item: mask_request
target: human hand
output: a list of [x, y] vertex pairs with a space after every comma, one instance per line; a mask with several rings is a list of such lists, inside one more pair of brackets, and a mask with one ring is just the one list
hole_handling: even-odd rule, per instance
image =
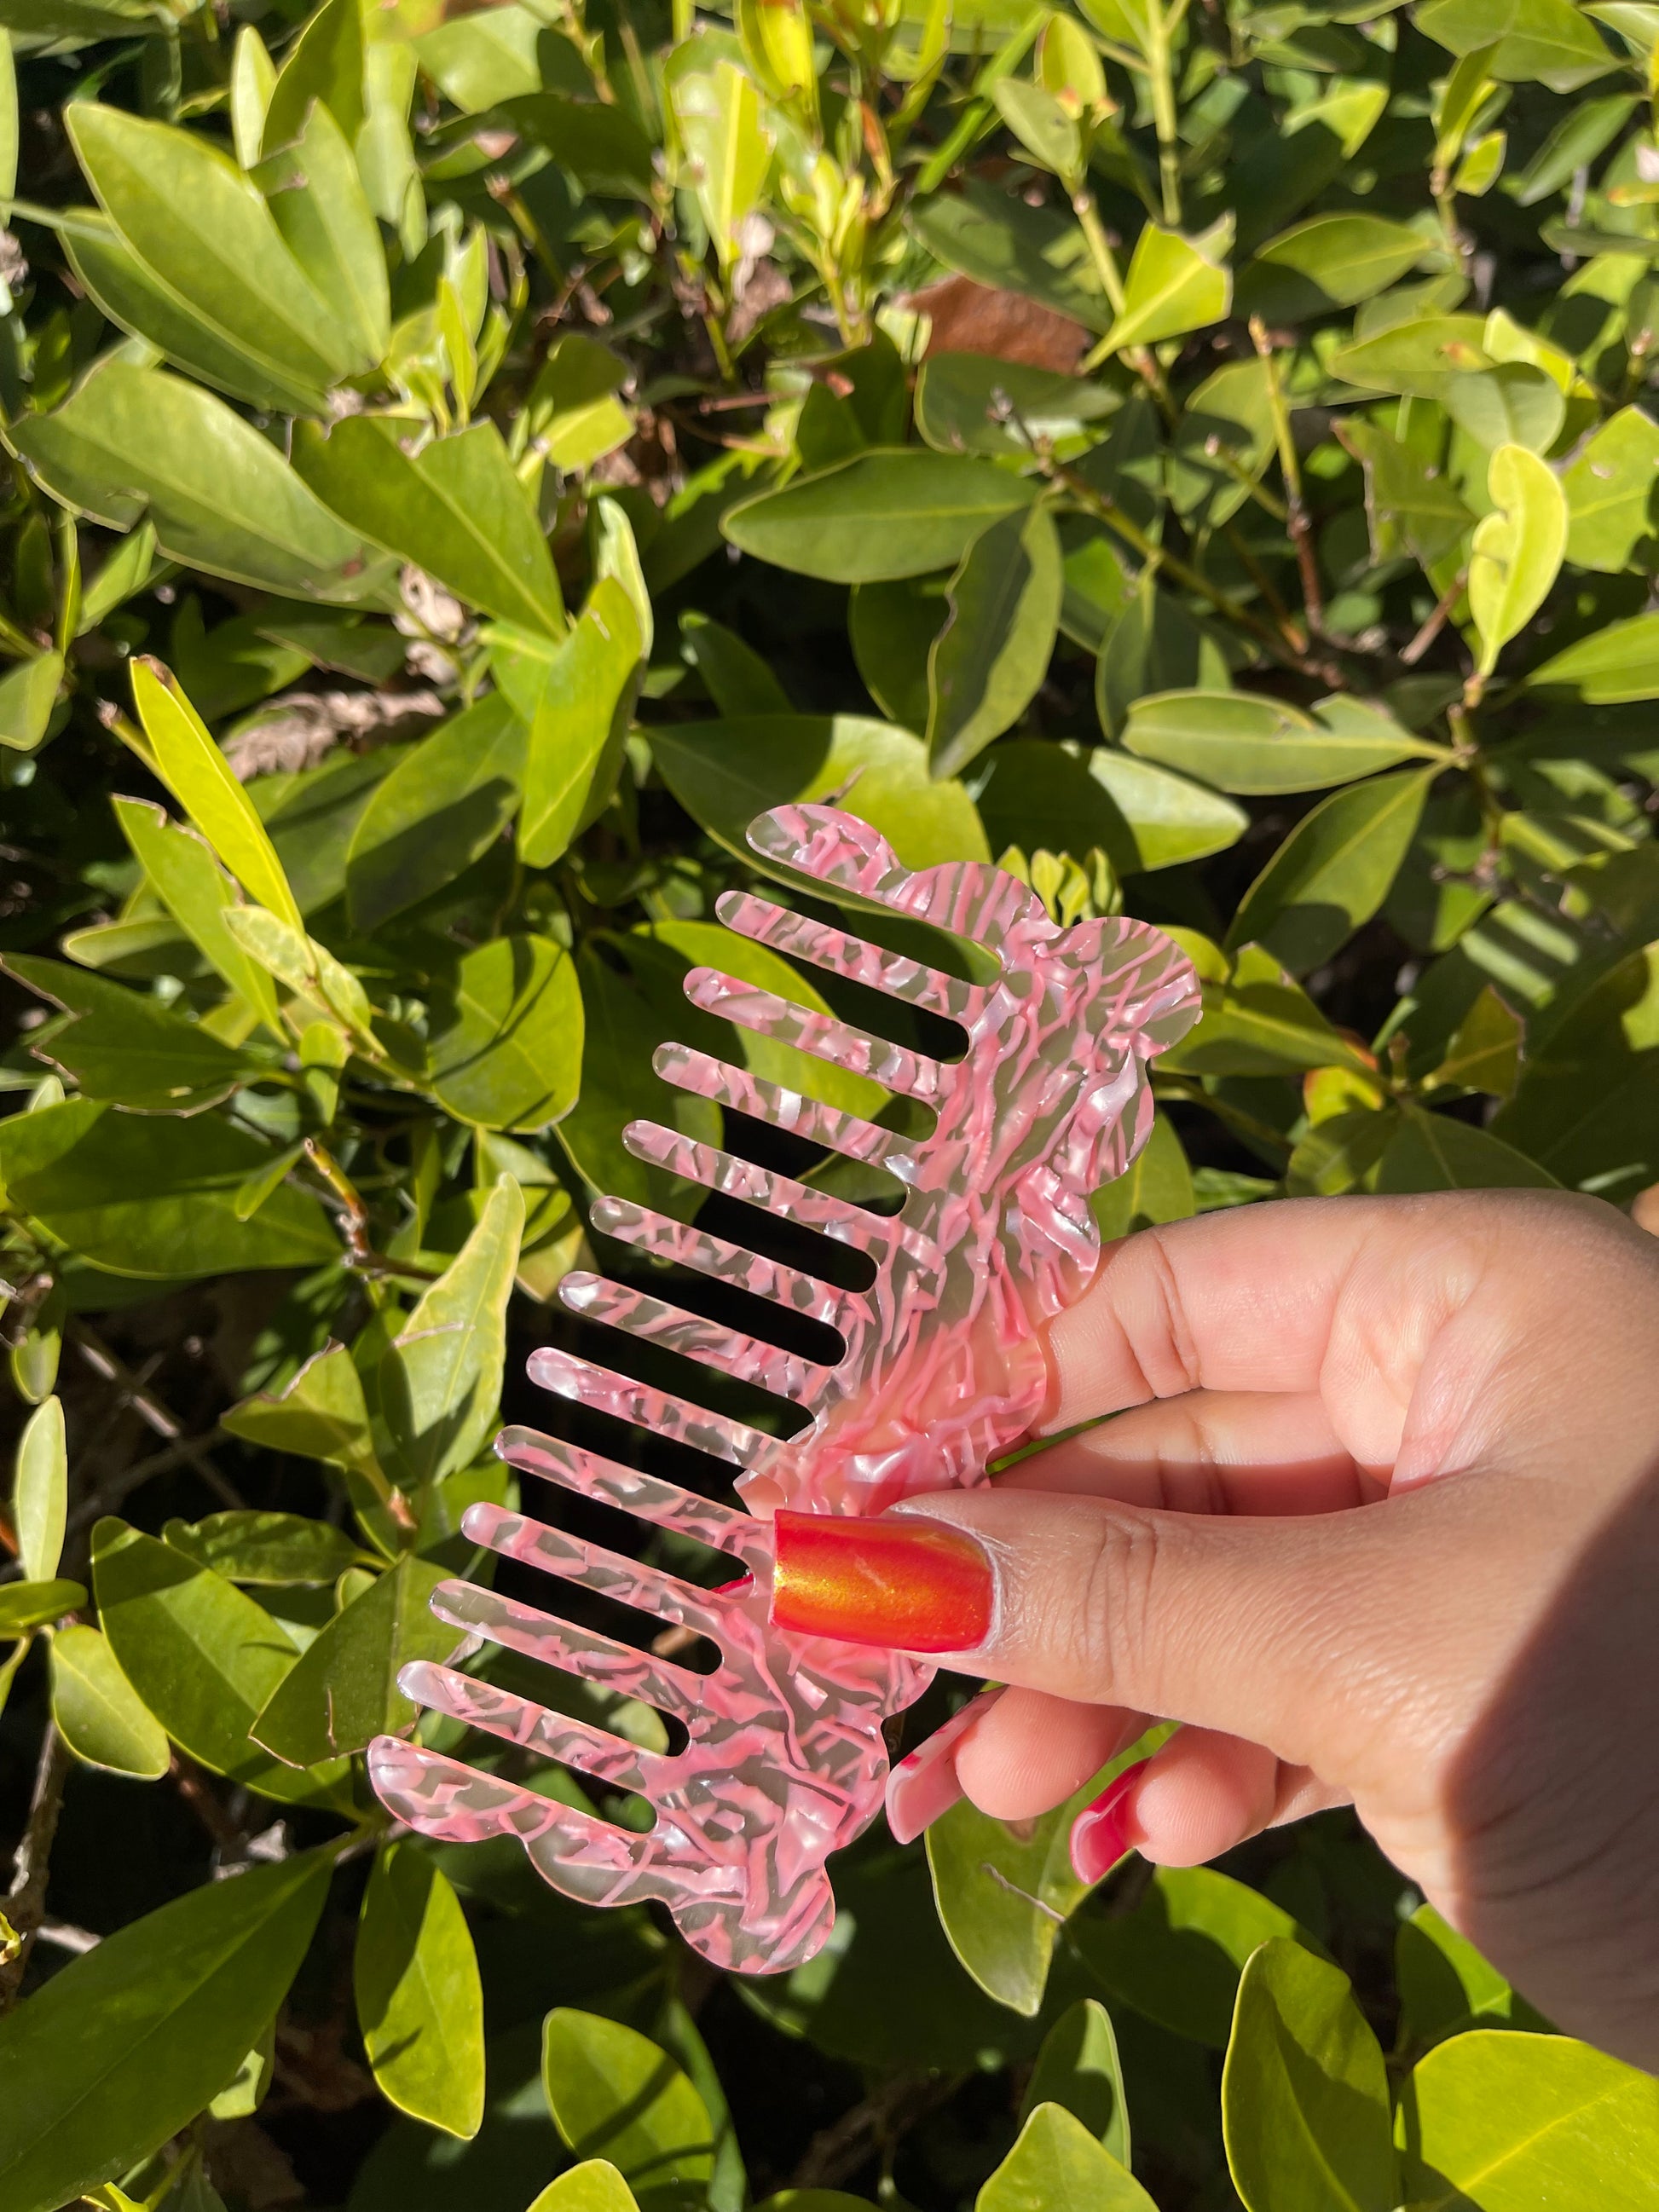
[[1186, 1723], [1163, 1749], [1079, 1820], [1073, 1855], [1092, 1877], [1132, 1845], [1161, 1863], [1195, 1863], [1306, 1811], [1350, 1801], [1382, 1850], [1439, 1910], [1558, 2023], [1636, 2063], [1659, 2067], [1659, 1245], [1599, 1202], [1563, 1194], [1500, 1193], [1282, 1202], [1152, 1229], [1110, 1249], [1086, 1297], [1049, 1325], [1047, 1434], [1107, 1413], [1118, 1418], [1019, 1462], [990, 1488], [929, 1494], [872, 1520], [780, 1516], [774, 1617], [783, 1626], [919, 1650], [1004, 1685], [900, 1772], [895, 1810], [914, 1829], [963, 1790], [985, 1812], [1012, 1820], [1048, 1810], [1145, 1730], [1151, 1716]]

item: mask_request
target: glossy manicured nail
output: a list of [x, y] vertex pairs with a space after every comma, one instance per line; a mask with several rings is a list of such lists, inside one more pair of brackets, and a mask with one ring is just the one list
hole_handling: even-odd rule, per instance
[[885, 1808], [889, 1828], [899, 1844], [909, 1843], [958, 1801], [963, 1793], [954, 1766], [957, 1752], [967, 1733], [1004, 1692], [1000, 1686], [979, 1694], [890, 1771], [886, 1786]]
[[918, 1516], [840, 1516], [780, 1510], [775, 1517], [775, 1581], [771, 1619], [784, 1630], [914, 1652], [970, 1651], [983, 1641], [992, 1624], [993, 1581], [989, 1563], [981, 1546], [952, 1527]]
[[1074, 1873], [1080, 1881], [1091, 1885], [1100, 1881], [1131, 1848], [1126, 1818], [1127, 1799], [1150, 1762], [1143, 1759], [1124, 1770], [1074, 1820], [1070, 1835], [1070, 1855]]

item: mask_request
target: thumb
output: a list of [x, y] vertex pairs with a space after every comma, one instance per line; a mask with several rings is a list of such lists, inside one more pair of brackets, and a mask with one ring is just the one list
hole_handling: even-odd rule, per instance
[[1401, 1622], [1458, 1624], [1451, 1640], [1461, 1648], [1468, 1623], [1469, 1539], [1492, 1515], [1485, 1477], [1476, 1474], [1370, 1505], [1296, 1518], [1233, 1518], [1170, 1512], [1085, 1495], [988, 1490], [921, 1497], [872, 1521], [778, 1516], [775, 1617], [782, 1626], [929, 1652], [948, 1666], [1077, 1702], [1116, 1705], [1240, 1736], [1356, 1793], [1394, 1765], [1403, 1741], [1436, 1733], [1455, 1715], [1459, 1652], [1434, 1653], [1432, 1630], [1402, 1637]]

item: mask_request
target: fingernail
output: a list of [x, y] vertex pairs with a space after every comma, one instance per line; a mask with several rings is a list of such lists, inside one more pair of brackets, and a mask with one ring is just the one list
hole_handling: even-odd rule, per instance
[[961, 1798], [963, 1791], [956, 1774], [956, 1754], [967, 1733], [1004, 1692], [1000, 1686], [974, 1698], [921, 1746], [891, 1769], [886, 1785], [885, 1807], [889, 1829], [900, 1844], [911, 1842]]
[[1127, 1800], [1150, 1761], [1142, 1759], [1125, 1770], [1074, 1820], [1070, 1836], [1070, 1854], [1073, 1871], [1079, 1881], [1090, 1886], [1100, 1881], [1132, 1848], [1127, 1821]]
[[958, 1530], [921, 1516], [828, 1516], [781, 1510], [775, 1516], [775, 1579], [771, 1620], [784, 1630], [913, 1652], [968, 1652], [984, 1641], [992, 1623], [993, 1583], [989, 1562], [980, 1546]]

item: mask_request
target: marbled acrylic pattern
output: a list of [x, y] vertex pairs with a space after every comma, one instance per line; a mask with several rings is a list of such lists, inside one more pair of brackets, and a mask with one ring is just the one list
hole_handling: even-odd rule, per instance
[[685, 1725], [684, 1750], [654, 1754], [450, 1667], [411, 1668], [404, 1686], [422, 1705], [649, 1801], [655, 1825], [636, 1833], [415, 1743], [383, 1736], [370, 1749], [373, 1784], [391, 1811], [424, 1833], [460, 1841], [515, 1835], [549, 1882], [586, 1902], [662, 1901], [689, 1942], [722, 1968], [775, 1972], [812, 1956], [834, 1923], [826, 1857], [860, 1834], [880, 1804], [888, 1763], [881, 1723], [920, 1696], [932, 1670], [905, 1655], [783, 1633], [769, 1624], [772, 1510], [869, 1514], [919, 1492], [980, 1481], [988, 1462], [1027, 1433], [1042, 1403], [1046, 1376], [1036, 1329], [1086, 1289], [1100, 1258], [1089, 1193], [1124, 1171], [1152, 1129], [1148, 1062], [1197, 1019], [1198, 981], [1179, 949], [1148, 924], [1112, 917], [1061, 929], [1018, 879], [980, 862], [907, 871], [879, 834], [848, 812], [793, 805], [760, 817], [749, 833], [757, 852], [823, 888], [975, 941], [997, 963], [995, 980], [971, 985], [749, 893], [722, 897], [720, 918], [743, 936], [958, 1024], [968, 1042], [961, 1059], [933, 1060], [706, 968], [685, 979], [693, 1004], [921, 1103], [935, 1118], [925, 1138], [905, 1138], [702, 1054], [670, 1045], [656, 1059], [665, 1081], [886, 1171], [906, 1190], [901, 1211], [885, 1217], [651, 1122], [633, 1124], [625, 1139], [639, 1158], [868, 1254], [875, 1280], [853, 1293], [629, 1201], [599, 1200], [592, 1219], [604, 1233], [830, 1325], [845, 1351], [825, 1365], [592, 1274], [567, 1276], [561, 1294], [572, 1309], [792, 1401], [813, 1420], [786, 1442], [565, 1352], [538, 1353], [532, 1376], [557, 1394], [694, 1447], [732, 1467], [748, 1512], [714, 1504], [568, 1444], [512, 1429], [497, 1449], [524, 1470], [731, 1553], [742, 1578], [708, 1592], [514, 1513], [476, 1505], [464, 1524], [474, 1540], [712, 1640], [721, 1663], [704, 1676], [462, 1581], [441, 1585], [434, 1608], [456, 1627], [653, 1705]]

